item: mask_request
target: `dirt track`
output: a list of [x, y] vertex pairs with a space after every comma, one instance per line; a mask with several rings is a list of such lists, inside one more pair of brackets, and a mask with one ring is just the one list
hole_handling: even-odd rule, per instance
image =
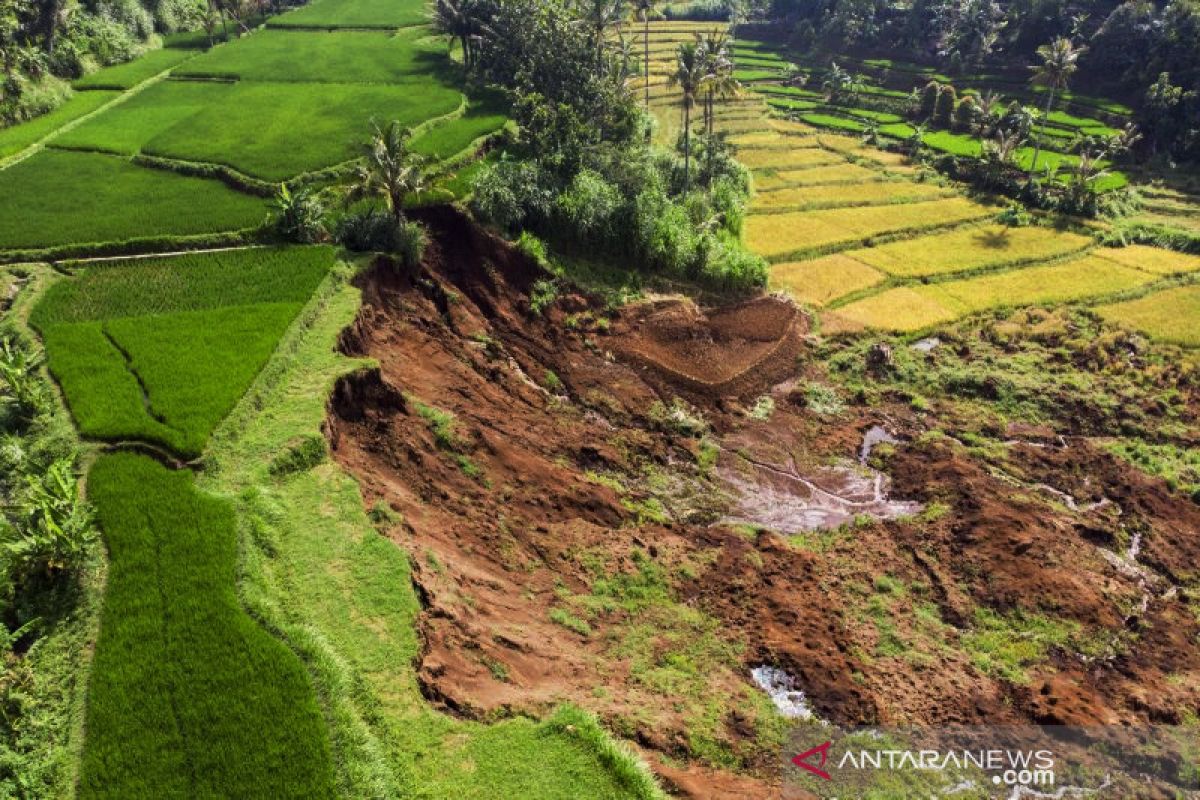
[[[388, 533], [411, 554], [423, 603], [421, 681], [428, 697], [461, 714], [542, 711], [565, 698], [593, 709], [644, 748], [685, 761], [696, 753], [678, 697], [652, 689], [618, 647], [640, 618], [612, 608], [595, 613], [585, 635], [549, 618], [563, 596], [596, 592], [597, 562], [616, 575], [635, 575], [645, 557], [663, 568], [680, 603], [712, 617], [738, 654], [733, 668], [711, 670], [704, 691], [720, 704], [720, 744], [737, 764], [736, 774], [676, 763], [659, 765], [667, 782], [694, 796], [769, 793], [779, 771], [761, 719], [747, 711], [752, 666], [771, 663], [793, 675], [821, 716], [840, 722], [1177, 722], [1185, 709], [1200, 709], [1200, 617], [1176, 584], [1196, 585], [1200, 560], [1200, 507], [1079, 438], [1039, 441], [1025, 431], [1012, 447], [1006, 475], [987, 468], [950, 438], [921, 438], [927, 423], [905, 407], [853, 408], [834, 420], [812, 413], [791, 381], [805, 372], [804, 316], [782, 300], [762, 299], [707, 315], [684, 301], [659, 301], [606, 316], [599, 304], [579, 294], [563, 296], [542, 318], [530, 313], [528, 297], [537, 266], [448, 209], [428, 214], [435, 240], [422, 271], [405, 275], [380, 264], [363, 279], [364, 307], [342, 340], [345, 351], [378, 359], [380, 369], [342, 381], [331, 404], [329, 430], [335, 457], [361, 480], [368, 505], [384, 502], [398, 516]], [[804, 547], [768, 530], [750, 534], [716, 523], [735, 503], [723, 470], [753, 478], [755, 463], [789, 464], [800, 474], [856, 459], [864, 431], [885, 422], [901, 440], [888, 466], [894, 497], [948, 509], [928, 522], [868, 521]], [[1054, 648], [1023, 684], [985, 673], [961, 647], [976, 610], [1045, 612], [1051, 605], [1094, 643], [1089, 660]], [[664, 424], [653, 406], [678, 394], [694, 404], [723, 451], [716, 470], [701, 469], [699, 438]], [[867, 603], [881, 574], [908, 588], [885, 597], [888, 628]], [[430, 406], [455, 415], [453, 437], [439, 436], [427, 413]], [[1119, 562], [1128, 531], [1142, 534], [1133, 572]], [[773, 395], [776, 411], [765, 421], [744, 412], [764, 392]], [[666, 515], [656, 522], [636, 510], [648, 495], [661, 498]], [[895, 655], [886, 646], [887, 635], [909, 642], [909, 652]], [[621, 488], [595, 475], [621, 476]]]

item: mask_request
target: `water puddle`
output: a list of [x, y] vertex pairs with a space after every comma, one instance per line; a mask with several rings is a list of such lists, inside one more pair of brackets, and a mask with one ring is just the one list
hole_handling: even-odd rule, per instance
[[868, 429], [864, 435], [859, 454], [859, 464], [866, 464], [874, 448], [880, 444], [895, 444], [900, 442], [887, 429], [879, 425], [875, 425]]
[[755, 683], [767, 693], [780, 713], [785, 717], [791, 719], [814, 720], [816, 716], [803, 691], [797, 688], [797, 680], [785, 671], [775, 667], [764, 665], [752, 669], [751, 674]]
[[917, 341], [910, 345], [911, 349], [924, 353], [930, 353], [941, 345], [941, 340], [936, 337], [928, 337]]

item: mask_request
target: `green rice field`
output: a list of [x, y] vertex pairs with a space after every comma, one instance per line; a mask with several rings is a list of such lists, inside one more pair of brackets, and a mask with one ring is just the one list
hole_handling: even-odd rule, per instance
[[325, 247], [239, 250], [203, 255], [119, 262], [89, 268], [78, 278], [58, 283], [35, 310], [31, 320], [44, 337], [50, 365], [82, 434], [102, 440], [141, 440], [155, 442], [185, 456], [198, 456], [214, 427], [229, 413], [273, 351], [276, 342], [332, 264], [332, 251]]
[[121, 64], [100, 69], [75, 81], [73, 85], [76, 89], [129, 89], [193, 57], [194, 53], [185, 50], [165, 48], [152, 51], [137, 59]]
[[427, 20], [427, 4], [421, 0], [316, 0], [301, 7], [270, 20], [270, 27], [285, 27], [390, 29], [424, 24]]
[[67, 102], [50, 112], [27, 122], [0, 130], [0, 161], [22, 151], [68, 124], [96, 110], [116, 97], [118, 93], [111, 91], [89, 91], [76, 93]]
[[255, 228], [264, 221], [268, 209], [265, 200], [236, 192], [220, 182], [151, 169], [130, 163], [127, 159], [107, 155], [46, 150], [0, 172], [0, 250], [7, 250], [122, 241], [151, 237], [190, 235]]

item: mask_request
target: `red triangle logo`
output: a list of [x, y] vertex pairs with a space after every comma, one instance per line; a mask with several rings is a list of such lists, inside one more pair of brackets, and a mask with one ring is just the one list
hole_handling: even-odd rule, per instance
[[[831, 775], [823, 769], [828, 759], [828, 752], [831, 746], [831, 740], [795, 756], [791, 760], [793, 764], [826, 780], [831, 780]], [[809, 759], [815, 756], [819, 756], [819, 763], [815, 764], [809, 763]]]

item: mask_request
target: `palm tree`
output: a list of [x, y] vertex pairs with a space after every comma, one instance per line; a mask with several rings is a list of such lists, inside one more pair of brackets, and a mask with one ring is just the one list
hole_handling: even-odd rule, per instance
[[366, 144], [363, 162], [357, 166], [351, 187], [346, 197], [347, 204], [369, 198], [383, 198], [397, 226], [404, 221], [403, 208], [404, 202], [408, 195], [423, 192], [427, 187], [422, 168], [422, 159], [409, 151], [406, 144], [411, 132], [403, 127], [397, 121], [392, 121], [384, 130], [376, 126], [371, 141]]
[[682, 104], [684, 124], [684, 147], [685, 161], [684, 192], [687, 192], [690, 182], [691, 122], [691, 112], [706, 75], [704, 60], [699, 46], [693, 43], [685, 43], [678, 46], [675, 69], [669, 76], [667, 85], [680, 88], [682, 95]]
[[649, 65], [650, 61], [649, 54], [649, 25], [650, 17], [658, 4], [659, 0], [634, 0], [634, 8], [643, 25], [644, 60], [643, 64], [645, 99], [645, 104], [648, 109], [650, 102]]
[[[1070, 39], [1065, 37], [1058, 37], [1048, 44], [1040, 46], [1037, 52], [1043, 63], [1032, 68], [1034, 73], [1031, 79], [1032, 84], [1046, 88], [1048, 93], [1044, 116], [1048, 117], [1052, 110], [1056, 94], [1066, 89], [1071, 78], [1078, 68], [1078, 61], [1086, 47], [1076, 47]], [[1042, 139], [1040, 132], [1036, 140], [1034, 156], [1029, 171], [1030, 179], [1036, 169], [1041, 147]]]
[[990, 136], [995, 128], [1002, 110], [1000, 106], [1001, 98], [995, 91], [988, 89], [981, 94], [976, 102], [978, 113], [976, 120], [976, 134], [981, 138], [986, 138]]
[[622, 25], [626, 17], [626, 0], [577, 0], [578, 8], [581, 19], [590, 29], [593, 46], [597, 54], [598, 62], [603, 47], [605, 36], [610, 29]]
[[469, 69], [475, 64], [477, 53], [477, 42], [483, 28], [482, 11], [478, 0], [436, 0], [433, 10], [432, 21], [435, 29], [440, 33], [460, 42], [463, 52], [464, 65]]
[[698, 50], [701, 55], [705, 74], [700, 87], [704, 97], [704, 129], [707, 136], [712, 137], [715, 120], [715, 102], [718, 98], [725, 99], [738, 96], [742, 88], [740, 83], [734, 76], [734, 65], [729, 53], [728, 36], [716, 28], [706, 36], [696, 35]]

